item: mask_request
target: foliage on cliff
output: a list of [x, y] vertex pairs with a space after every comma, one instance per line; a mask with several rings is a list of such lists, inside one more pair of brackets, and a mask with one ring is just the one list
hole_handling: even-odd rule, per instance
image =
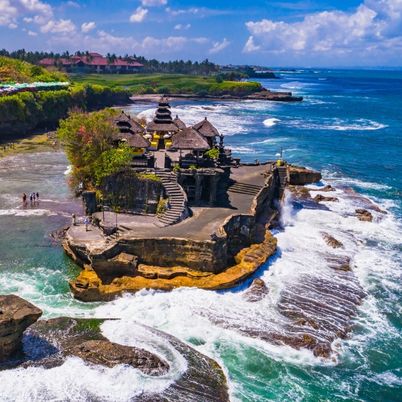
[[17, 82], [22, 83], [39, 82], [66, 81], [67, 79], [66, 75], [57, 71], [51, 72], [39, 66], [33, 65], [27, 62], [13, 59], [11, 58], [0, 56], [0, 82], [6, 83], [7, 82]]
[[72, 185], [76, 185], [82, 183], [85, 189], [96, 187], [104, 177], [108, 176], [118, 171], [126, 166], [132, 157], [132, 151], [127, 147], [123, 145], [115, 150], [112, 143], [113, 139], [113, 135], [117, 133], [117, 129], [112, 121], [117, 116], [117, 111], [110, 109], [106, 109], [96, 112], [89, 113], [81, 112], [72, 112], [67, 119], [61, 121], [57, 134], [64, 147], [68, 158], [72, 166]]
[[119, 87], [123, 87], [137, 94], [151, 94], [155, 93], [170, 94], [179, 94], [210, 95], [216, 96], [225, 95], [235, 95], [242, 96], [261, 91], [261, 84], [256, 82], [247, 82], [220, 80], [217, 81], [215, 77], [175, 74], [88, 74], [84, 75], [71, 75], [72, 82], [91, 84], [98, 84], [112, 88]]
[[120, 104], [125, 104], [129, 102], [129, 92], [116, 88], [107, 88], [97, 85], [75, 85], [67, 90], [31, 92], [23, 92], [13, 95], [0, 97], [0, 134], [12, 135], [17, 134], [21, 135], [36, 128], [52, 128], [56, 127], [60, 119], [67, 117], [69, 110], [78, 108], [84, 110], [89, 111]]

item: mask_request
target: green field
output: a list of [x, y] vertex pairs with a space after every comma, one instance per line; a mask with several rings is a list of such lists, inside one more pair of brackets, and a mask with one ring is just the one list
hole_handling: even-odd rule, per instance
[[127, 89], [136, 94], [168, 93], [173, 94], [177, 94], [220, 95], [230, 94], [235, 95], [245, 95], [256, 92], [261, 90], [261, 84], [254, 82], [224, 81], [218, 82], [214, 77], [174, 74], [86, 74], [80, 75], [71, 73], [70, 78], [73, 82], [85, 84], [96, 84], [113, 88], [122, 88]]

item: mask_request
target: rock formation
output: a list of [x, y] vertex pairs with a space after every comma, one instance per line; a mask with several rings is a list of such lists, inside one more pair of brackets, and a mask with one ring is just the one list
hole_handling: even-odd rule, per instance
[[266, 285], [264, 281], [261, 279], [257, 278], [253, 280], [253, 281], [249, 288], [246, 291], [243, 296], [246, 301], [251, 302], [255, 302], [259, 301], [265, 297], [268, 294], [269, 290]]
[[325, 232], [323, 232], [322, 235], [327, 245], [333, 248], [339, 248], [343, 247], [343, 243], [339, 241], [332, 236]]
[[42, 311], [27, 301], [15, 295], [9, 295], [5, 296], [0, 296], [0, 361], [8, 358], [18, 351], [21, 346], [21, 342], [24, 331], [31, 325], [35, 323], [42, 314]]
[[289, 185], [302, 185], [311, 184], [321, 181], [322, 177], [321, 173], [307, 168], [289, 165], [288, 169], [289, 171]]
[[316, 202], [335, 202], [339, 201], [338, 198], [334, 197], [330, 197], [324, 196], [320, 194], [316, 195], [314, 198], [315, 203]]
[[[170, 375], [171, 368], [167, 359], [172, 357], [169, 353], [165, 356], [161, 350], [161, 356], [137, 347], [119, 345], [110, 341], [102, 335], [100, 326], [106, 321], [101, 319], [77, 319], [65, 317], [39, 321], [29, 328], [24, 345], [25, 357], [17, 364], [27, 368], [34, 366], [49, 368], [60, 366], [68, 356], [76, 356], [91, 364], [101, 365], [107, 367], [111, 367], [121, 364], [129, 365], [148, 375], [165, 377]], [[130, 336], [135, 343], [137, 332], [144, 333], [154, 351], [155, 345], [151, 343], [156, 340], [158, 344], [168, 345], [184, 358], [187, 366], [184, 372], [174, 378], [170, 386], [157, 394], [142, 394], [135, 397], [134, 401], [200, 401], [225, 402], [229, 400], [226, 378], [220, 366], [213, 360], [195, 350], [172, 336], [160, 331], [132, 322]], [[140, 342], [144, 344], [144, 339], [140, 337]]]
[[355, 211], [356, 215], [360, 221], [371, 222], [372, 222], [373, 218], [373, 214], [365, 209], [356, 209]]

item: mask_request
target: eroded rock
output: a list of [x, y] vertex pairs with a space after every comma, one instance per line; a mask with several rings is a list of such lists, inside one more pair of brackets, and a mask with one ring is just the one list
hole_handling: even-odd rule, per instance
[[289, 165], [288, 169], [289, 175], [289, 185], [302, 185], [311, 184], [321, 181], [322, 177], [321, 173], [304, 167], [294, 166]]
[[109, 367], [113, 367], [118, 364], [125, 364], [139, 369], [145, 374], [154, 376], [157, 375], [163, 375], [167, 373], [169, 369], [168, 363], [157, 356], [145, 350], [128, 346], [116, 344], [107, 340], [89, 340], [73, 347], [67, 350], [65, 354], [71, 354], [81, 358], [84, 360], [94, 364], [103, 365]]
[[15, 295], [7, 295], [3, 296], [0, 296], [0, 361], [7, 359], [20, 349], [23, 332], [31, 325], [37, 321], [42, 314], [41, 310], [27, 301]]
[[255, 302], [259, 301], [265, 297], [269, 292], [269, 290], [266, 285], [264, 281], [261, 279], [257, 278], [253, 280], [253, 281], [249, 288], [246, 291], [243, 296], [246, 301], [251, 302]]
[[360, 221], [371, 222], [372, 222], [373, 218], [373, 215], [368, 210], [364, 209], [356, 209], [355, 211], [357, 216]]
[[324, 196], [320, 194], [318, 194], [314, 197], [314, 201], [319, 202], [335, 202], [339, 201], [337, 197], [330, 197]]
[[325, 232], [322, 232], [322, 235], [327, 245], [333, 248], [339, 248], [343, 247], [343, 243], [336, 239], [332, 236]]

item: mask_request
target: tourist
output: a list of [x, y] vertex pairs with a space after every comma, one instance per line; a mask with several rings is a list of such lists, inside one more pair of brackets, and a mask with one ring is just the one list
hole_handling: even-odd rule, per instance
[[87, 217], [85, 217], [84, 222], [86, 231], [90, 230], [88, 228], [89, 222], [89, 218]]
[[40, 193], [36, 192], [36, 198], [38, 202], [39, 200], [39, 194]]
[[29, 197], [30, 199], [30, 203], [32, 206], [33, 200], [33, 195], [31, 192]]
[[22, 198], [23, 206], [25, 206], [27, 201], [27, 197], [26, 193], [23, 193]]
[[72, 217], [72, 225], [75, 226], [76, 226], [76, 216], [73, 212]]

